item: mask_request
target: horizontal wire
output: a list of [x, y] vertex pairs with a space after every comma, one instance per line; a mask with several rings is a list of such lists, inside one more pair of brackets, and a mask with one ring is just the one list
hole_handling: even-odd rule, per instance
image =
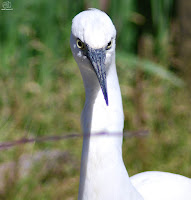
[[45, 136], [41, 137], [29, 138], [24, 137], [20, 139], [11, 141], [4, 142], [0, 143], [0, 151], [3, 150], [9, 149], [15, 146], [17, 146], [29, 143], [34, 143], [32, 142], [38, 143], [50, 141], [55, 141], [68, 139], [77, 138], [97, 136], [119, 136], [123, 135], [125, 137], [143, 137], [148, 135], [150, 131], [146, 130], [141, 130], [139, 131], [126, 131], [123, 133], [103, 133], [105, 132], [90, 134], [84, 134], [70, 133], [54, 136]]

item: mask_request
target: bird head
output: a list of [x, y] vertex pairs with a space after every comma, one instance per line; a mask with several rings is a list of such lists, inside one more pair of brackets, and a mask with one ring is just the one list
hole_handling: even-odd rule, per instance
[[113, 55], [115, 52], [115, 46], [116, 30], [111, 20], [107, 14], [99, 10], [95, 9], [90, 9], [80, 13], [73, 18], [72, 25], [70, 43], [71, 49], [75, 59], [79, 66], [84, 66], [87, 68], [84, 70], [90, 70], [94, 72], [97, 77], [97, 81], [98, 81], [102, 91], [106, 104], [108, 105], [107, 83], [106, 79], [110, 64], [111, 64]]

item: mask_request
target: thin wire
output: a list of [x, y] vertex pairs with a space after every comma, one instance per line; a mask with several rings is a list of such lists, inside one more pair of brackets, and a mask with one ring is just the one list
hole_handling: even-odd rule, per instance
[[[66, 134], [54, 136], [47, 136], [31, 138], [26, 138], [26, 137], [16, 140], [4, 142], [0, 143], [0, 151], [3, 150], [9, 149], [15, 146], [23, 145], [24, 144], [36, 142], [37, 143], [45, 142], [50, 141], [54, 141], [70, 139], [75, 138], [90, 137], [90, 135], [88, 134], [84, 134], [68, 133]], [[135, 131], [129, 132], [131, 131], [125, 131], [122, 136], [130, 138], [131, 137], [143, 137], [148, 135], [149, 133], [149, 131], [147, 130], [142, 130], [140, 131]], [[123, 133], [96, 133], [92, 135], [91, 136], [91, 137], [94, 136], [121, 136], [122, 134]]]

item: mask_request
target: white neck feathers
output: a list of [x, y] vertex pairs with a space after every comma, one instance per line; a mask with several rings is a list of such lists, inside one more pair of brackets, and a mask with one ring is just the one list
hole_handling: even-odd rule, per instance
[[[121, 200], [137, 200], [141, 198], [132, 185], [122, 159], [122, 138], [124, 118], [123, 111], [120, 88], [119, 86], [115, 63], [115, 55], [113, 58], [110, 68], [107, 72], [107, 87], [109, 104], [107, 107], [95, 73], [91, 70], [88, 71], [86, 67], [79, 66], [82, 74], [86, 95], [86, 100], [81, 120], [84, 134], [83, 146], [81, 163], [80, 182], [79, 195], [78, 200], [96, 200], [100, 199]], [[104, 134], [95, 136], [98, 133], [102, 133]], [[103, 133], [112, 134], [109, 136]]]
[[99, 133], [113, 133], [118, 134], [116, 133], [122, 134], [123, 130], [124, 119], [120, 88], [119, 86], [115, 63], [115, 55], [114, 58], [107, 73], [107, 85], [109, 105], [107, 106], [102, 93], [98, 80], [94, 71], [90, 70], [88, 71], [86, 68], [80, 67], [84, 83], [86, 94], [86, 100], [81, 120], [84, 133], [88, 134]]

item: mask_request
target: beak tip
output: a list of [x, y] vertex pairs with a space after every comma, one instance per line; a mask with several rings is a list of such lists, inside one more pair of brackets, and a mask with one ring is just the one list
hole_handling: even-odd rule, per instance
[[109, 105], [108, 100], [108, 98], [106, 98], [105, 100], [106, 102], [107, 107]]
[[109, 105], [108, 98], [107, 90], [106, 85], [106, 81], [105, 81], [100, 84], [101, 86], [102, 91], [107, 107]]

